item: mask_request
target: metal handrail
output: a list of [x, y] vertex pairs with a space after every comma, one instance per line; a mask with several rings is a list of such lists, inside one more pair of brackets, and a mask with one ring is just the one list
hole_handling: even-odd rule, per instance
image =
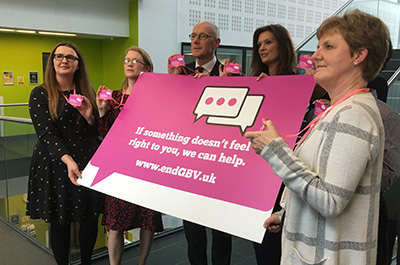
[[388, 80], [387, 83], [388, 83], [388, 87], [391, 87], [392, 85], [393, 84], [399, 79], [400, 75], [400, 66]]
[[[28, 124], [32, 124], [32, 120], [28, 118], [15, 117], [9, 116], [0, 115], [0, 121], [5, 121], [21, 123]], [[29, 106], [29, 104], [27, 103], [12, 103], [8, 104], [0, 104], [0, 107], [7, 107], [24, 106]]]
[[21, 123], [28, 124], [32, 124], [32, 120], [27, 118], [23, 118], [17, 117], [6, 116], [0, 115], [0, 121], [7, 121]]
[[[296, 51], [298, 51], [310, 40], [316, 35], [317, 30], [314, 30], [311, 34], [296, 46]], [[340, 8], [335, 12], [331, 15], [333, 16], [336, 16], [349, 6], [354, 0], [349, 0]]]
[[0, 107], [7, 107], [22, 106], [27, 106], [30, 104], [26, 103], [12, 103], [8, 104], [0, 104]]

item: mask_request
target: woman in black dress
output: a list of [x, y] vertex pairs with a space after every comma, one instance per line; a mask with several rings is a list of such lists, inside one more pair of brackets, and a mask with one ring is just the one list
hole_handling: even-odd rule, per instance
[[[150, 250], [155, 231], [160, 233], [163, 229], [162, 221], [160, 213], [119, 199], [111, 196], [106, 196], [104, 214], [102, 224], [107, 226], [109, 231], [108, 240], [108, 248], [110, 265], [120, 265], [124, 248], [124, 231], [136, 228], [140, 228], [140, 252], [138, 265], [144, 265]], [[124, 60], [124, 69], [125, 79], [122, 85], [122, 89], [112, 93], [112, 100], [106, 100], [97, 98], [97, 103], [99, 111], [100, 117], [98, 129], [101, 136], [105, 137], [114, 122], [118, 116], [132, 90], [135, 83], [141, 72], [153, 72], [153, 65], [150, 56], [141, 48], [133, 46], [126, 50]], [[98, 92], [106, 88], [100, 86]]]
[[[297, 69], [296, 63], [297, 61], [297, 56], [294, 45], [292, 41], [289, 33], [286, 28], [278, 24], [272, 24], [257, 28], [253, 35], [253, 53], [251, 65], [251, 76], [258, 76], [258, 80], [267, 76], [292, 75], [296, 73]], [[280, 265], [281, 247], [281, 233], [271, 233], [266, 230], [262, 244], [253, 243], [254, 248], [258, 265]], [[275, 212], [281, 209], [279, 202], [285, 185], [282, 184], [272, 211]]]
[[[75, 44], [68, 42], [61, 42], [54, 47], [49, 58], [45, 74], [45, 82], [32, 90], [29, 102], [30, 115], [39, 140], [34, 148], [29, 175], [27, 214], [34, 219], [41, 219], [50, 224], [50, 233], [51, 245], [56, 260], [59, 265], [69, 263], [70, 234], [70, 224], [76, 222], [80, 224], [79, 236], [82, 264], [91, 264], [91, 257], [97, 235], [98, 215], [103, 209], [104, 205], [101, 194], [87, 188], [79, 186], [77, 180], [80, 176], [80, 171], [84, 169], [98, 146], [97, 131], [95, 127], [97, 110], [92, 112], [96, 108], [95, 94], [90, 84], [83, 56]], [[70, 100], [75, 97], [82, 103], [80, 107]]]

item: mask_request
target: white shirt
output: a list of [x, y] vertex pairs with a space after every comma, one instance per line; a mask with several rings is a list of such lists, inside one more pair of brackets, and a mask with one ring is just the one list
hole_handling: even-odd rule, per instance
[[217, 60], [215, 56], [214, 56], [212, 60], [211, 60], [205, 64], [203, 65], [199, 65], [196, 59], [195, 68], [195, 69], [200, 66], [204, 68], [206, 71], [210, 73], [212, 70]]

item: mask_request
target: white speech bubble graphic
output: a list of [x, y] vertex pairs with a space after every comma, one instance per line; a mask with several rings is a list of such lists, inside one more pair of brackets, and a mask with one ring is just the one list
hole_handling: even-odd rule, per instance
[[244, 101], [249, 90], [249, 87], [218, 87], [206, 86], [193, 112], [196, 116], [195, 120], [199, 119], [204, 115], [208, 116], [225, 117], [233, 118], [238, 116], [239, 112], [242, 107]]
[[210, 117], [208, 117], [207, 122], [208, 124], [221, 125], [236, 126], [240, 127], [241, 133], [243, 135], [247, 128], [253, 126], [255, 120], [258, 114], [260, 108], [264, 99], [264, 95], [248, 95], [245, 100], [242, 108], [239, 114], [236, 118]]

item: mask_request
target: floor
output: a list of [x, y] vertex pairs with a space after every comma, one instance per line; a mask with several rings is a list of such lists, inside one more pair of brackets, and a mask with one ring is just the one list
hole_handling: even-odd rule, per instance
[[20, 232], [19, 232], [12, 228], [10, 224], [0, 217], [0, 265], [57, 265], [51, 253], [47, 249], [42, 248], [35, 244]]
[[[39, 247], [20, 233], [16, 231], [3, 221], [0, 220], [0, 252], [0, 265], [56, 265], [55, 261], [51, 254], [48, 250]], [[147, 261], [147, 265], [189, 265], [186, 253], [186, 242], [183, 230], [178, 231], [156, 239], [153, 244], [152, 249]], [[256, 263], [252, 243], [241, 238], [233, 237], [233, 244], [231, 265], [255, 265]], [[136, 265], [139, 252], [138, 246], [127, 248], [124, 253], [122, 265]], [[107, 254], [95, 257], [91, 265], [109, 265]], [[394, 259], [391, 265], [395, 265], [396, 261]], [[210, 260], [208, 264], [212, 264]], [[80, 263], [75, 264], [80, 265]]]
[[[189, 265], [187, 258], [186, 247], [187, 245], [183, 230], [181, 230], [157, 239], [153, 243], [152, 248], [147, 261], [147, 265]], [[232, 245], [232, 254], [231, 265], [249, 265], [256, 264], [256, 261], [254, 252], [252, 242], [239, 238], [233, 236]], [[139, 256], [139, 250], [138, 246], [136, 246], [125, 250], [123, 257], [122, 265], [132, 265], [137, 264], [138, 254]], [[108, 256], [105, 256], [93, 261], [92, 265], [109, 265]], [[211, 264], [210, 255], [209, 256], [209, 264]], [[207, 238], [210, 238], [210, 233]]]
[[[190, 265], [187, 259], [186, 246], [186, 241], [183, 230], [182, 230], [155, 240], [147, 261], [147, 265]], [[257, 265], [253, 247], [252, 242], [237, 237], [233, 237], [232, 244], [232, 254], [231, 265]], [[133, 265], [137, 264], [139, 252], [138, 245], [125, 250], [123, 258], [122, 265]], [[108, 256], [104, 256], [93, 261], [92, 265], [109, 265]], [[208, 264], [212, 264], [210, 259], [210, 255], [208, 255]], [[396, 265], [396, 260], [394, 259], [390, 265]], [[208, 247], [208, 253], [210, 253], [210, 241]], [[210, 232], [207, 237], [210, 238]]]

